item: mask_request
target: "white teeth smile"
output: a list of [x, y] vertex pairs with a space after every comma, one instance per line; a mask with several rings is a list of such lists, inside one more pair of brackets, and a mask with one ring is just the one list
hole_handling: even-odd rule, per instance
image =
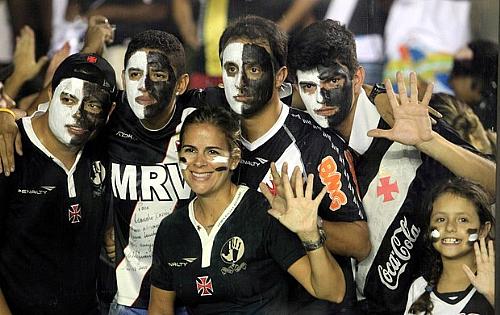
[[192, 172], [193, 177], [201, 179], [207, 178], [212, 174], [210, 173], [198, 173]]
[[443, 240], [442, 238], [442, 243], [445, 244], [458, 244], [462, 241], [455, 238], [444, 238]]

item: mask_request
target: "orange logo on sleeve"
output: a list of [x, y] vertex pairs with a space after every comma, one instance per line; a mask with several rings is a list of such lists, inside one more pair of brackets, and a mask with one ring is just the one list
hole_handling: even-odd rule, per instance
[[345, 194], [341, 189], [342, 185], [341, 178], [341, 174], [337, 170], [337, 165], [335, 161], [331, 156], [326, 156], [328, 157], [323, 158], [321, 163], [318, 168], [320, 178], [322, 183], [327, 186], [327, 190], [330, 198], [332, 201], [330, 205], [330, 209], [334, 211], [339, 209], [343, 205], [347, 204], [347, 198]]

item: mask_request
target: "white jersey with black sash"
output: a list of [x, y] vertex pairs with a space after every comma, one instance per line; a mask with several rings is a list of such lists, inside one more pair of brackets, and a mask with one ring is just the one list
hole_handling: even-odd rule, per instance
[[[369, 256], [358, 265], [356, 280], [359, 300], [364, 300], [371, 314], [401, 314], [404, 310], [407, 292], [411, 284], [418, 274], [422, 252], [422, 233], [425, 223], [422, 216], [425, 196], [435, 185], [454, 175], [449, 170], [435, 160], [422, 153], [414, 147], [400, 144], [381, 138], [372, 138], [365, 136], [368, 130], [376, 128], [389, 129], [388, 125], [382, 120], [375, 106], [368, 99], [364, 92], [359, 96], [349, 145], [360, 155], [356, 160], [356, 171], [364, 207], [366, 212], [372, 246]], [[475, 152], [475, 150], [458, 136], [447, 124], [440, 120], [432, 129], [450, 141]]]
[[[469, 284], [469, 287], [463, 291], [444, 293], [438, 293], [435, 288], [430, 294], [431, 301], [433, 305], [432, 313], [435, 314], [458, 315], [494, 315], [495, 313], [493, 308], [485, 297], [477, 291], [475, 287]], [[428, 282], [421, 276], [414, 281], [409, 290], [406, 308], [404, 314], [409, 315], [409, 310], [412, 305], [425, 291]], [[415, 315], [421, 315], [424, 313], [421, 312]]]
[[179, 201], [188, 200], [190, 196], [190, 189], [183, 179], [178, 163], [177, 149], [176, 145], [181, 122], [195, 108], [187, 108], [178, 100], [171, 118], [165, 127], [159, 130], [149, 130], [144, 127], [132, 112], [123, 92], [118, 105], [113, 113], [107, 126], [107, 137], [110, 160], [112, 201], [114, 218], [117, 260], [116, 272], [118, 291], [116, 296], [118, 304], [142, 308], [148, 308], [150, 287], [149, 272], [152, 260], [153, 244], [157, 229], [162, 219], [171, 213]]

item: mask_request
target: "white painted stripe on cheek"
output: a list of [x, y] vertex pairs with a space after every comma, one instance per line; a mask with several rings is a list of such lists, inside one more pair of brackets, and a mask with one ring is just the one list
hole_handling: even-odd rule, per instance
[[[137, 103], [135, 99], [143, 94], [139, 89], [144, 89], [146, 76], [148, 75], [147, 70], [147, 53], [144, 51], [137, 51], [130, 57], [128, 61], [127, 66], [125, 73], [125, 86], [127, 98], [129, 104], [136, 117], [140, 119], [144, 119], [145, 115], [145, 107]], [[138, 81], [130, 80], [128, 72], [131, 68], [139, 69], [143, 71], [143, 75]]]
[[227, 165], [229, 161], [229, 157], [219, 156], [217, 156], [212, 159], [213, 164], [214, 163], [225, 163], [223, 164]]
[[[239, 94], [238, 88], [241, 83], [243, 62], [242, 58], [244, 43], [231, 43], [227, 45], [223, 52], [222, 60], [223, 66], [223, 75], [222, 75], [224, 86], [225, 95], [228, 102], [232, 110], [238, 114], [241, 114], [242, 112], [243, 103], [235, 101], [234, 96]], [[236, 76], [228, 76], [224, 66], [227, 63], [235, 63], [238, 67], [238, 72]]]

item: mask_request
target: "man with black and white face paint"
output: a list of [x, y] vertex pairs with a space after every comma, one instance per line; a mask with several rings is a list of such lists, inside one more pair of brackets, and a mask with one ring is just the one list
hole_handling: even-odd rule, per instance
[[107, 202], [105, 182], [109, 176], [101, 152], [96, 143], [89, 142], [104, 124], [109, 113], [116, 89], [115, 74], [110, 64], [99, 56], [88, 54], [74, 54], [65, 59], [56, 70], [53, 77], [51, 100], [29, 117], [25, 117], [18, 123], [24, 154], [16, 157], [16, 171], [9, 177], [0, 174], [0, 198], [2, 205], [0, 212], [0, 229], [3, 235], [0, 247], [0, 313], [25, 314], [98, 314], [98, 306], [96, 285], [99, 255], [103, 239]]
[[[179, 95], [179, 91], [174, 93], [177, 83], [177, 76], [168, 56], [158, 50], [146, 49], [142, 49], [134, 52], [129, 58], [125, 69], [123, 73], [123, 78], [127, 99], [130, 107], [138, 119], [147, 127], [155, 128], [162, 127], [161, 124], [166, 122], [172, 113], [176, 95]], [[180, 79], [185, 81], [185, 76]]]
[[[223, 80], [226, 99], [233, 111], [241, 115], [242, 138], [242, 160], [234, 175], [235, 182], [247, 184], [252, 189], [258, 189], [261, 182], [272, 188], [277, 186], [271, 181], [270, 164], [273, 160], [279, 169], [287, 161], [289, 171], [298, 165], [303, 174], [315, 174], [314, 190], [316, 194], [325, 185], [329, 188], [328, 196], [323, 199], [318, 211], [319, 216], [323, 217], [324, 226], [328, 226], [326, 242], [329, 250], [336, 254], [345, 276], [346, 287], [353, 288], [350, 259], [345, 256], [365, 257], [369, 250], [368, 233], [361, 203], [357, 196], [349, 167], [344, 156], [344, 144], [340, 139], [332, 137], [323, 132], [307, 113], [289, 107], [280, 100], [280, 89], [288, 73], [286, 65], [287, 45], [286, 34], [282, 33], [273, 22], [259, 17], [248, 16], [232, 22], [224, 32], [219, 42], [219, 50], [223, 73]], [[296, 286], [291, 286], [288, 307], [290, 312], [317, 314], [336, 313], [340, 305], [315, 299]], [[330, 99], [338, 97], [331, 93], [326, 95]]]
[[359, 191], [368, 220], [372, 250], [366, 258], [358, 260], [356, 272], [357, 301], [358, 313], [367, 314], [404, 314], [406, 297], [416, 271], [421, 269], [422, 239], [419, 235], [426, 225], [422, 222], [420, 210], [424, 208], [422, 194], [435, 184], [453, 175], [481, 183], [494, 197], [495, 189], [495, 164], [483, 158], [452, 129], [436, 117], [437, 123], [432, 127], [428, 106], [432, 90], [432, 83], [425, 93], [422, 101], [418, 101], [417, 78], [415, 73], [410, 74], [410, 96], [401, 73], [397, 75], [399, 99], [393, 94], [391, 81], [386, 80], [385, 85], [391, 109], [389, 115], [382, 105], [385, 95], [376, 96], [383, 88], [377, 85], [368, 96], [363, 88], [364, 70], [358, 63], [354, 35], [337, 21], [325, 20], [312, 24], [295, 34], [289, 47], [288, 64], [297, 80], [300, 95], [308, 111], [318, 124], [333, 136], [341, 136], [358, 158], [354, 167], [358, 175]]
[[250, 117], [254, 114], [258, 113], [270, 100], [273, 95], [275, 75], [276, 63], [271, 55], [264, 47], [251, 43], [250, 42], [230, 42], [225, 48], [222, 55], [223, 77], [224, 87], [226, 98], [232, 110], [244, 117]]
[[76, 78], [68, 78], [62, 80], [56, 88], [52, 97], [48, 111], [48, 122], [50, 130], [61, 143], [69, 147], [79, 148], [86, 142], [93, 137], [104, 124], [111, 105], [109, 94], [98, 85], [93, 83]]
[[314, 69], [306, 71], [297, 70], [297, 79], [299, 87], [299, 92], [307, 111], [322, 128], [333, 128], [345, 120], [349, 113], [352, 107], [353, 93], [353, 88], [352, 79], [347, 68], [335, 61], [332, 65], [328, 66], [319, 65]]

